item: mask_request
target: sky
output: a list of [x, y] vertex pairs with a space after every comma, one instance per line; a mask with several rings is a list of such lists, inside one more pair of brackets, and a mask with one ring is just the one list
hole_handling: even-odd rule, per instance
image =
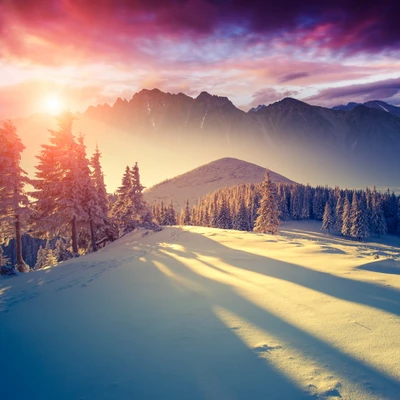
[[244, 110], [260, 104], [268, 104], [286, 97], [293, 97], [311, 103], [330, 107], [352, 101], [361, 102], [378, 99], [400, 106], [400, 4], [397, 0], [377, 1], [359, 1], [337, 0], [333, 2], [310, 0], [299, 1], [231, 0], [100, 0], [95, 2], [63, 0], [0, 0], [0, 119], [22, 117], [35, 113], [67, 108], [73, 111], [83, 111], [90, 105], [114, 103], [117, 97], [130, 99], [138, 90], [155, 88], [172, 93], [182, 93], [195, 97], [204, 90], [212, 94], [229, 97], [234, 104]]

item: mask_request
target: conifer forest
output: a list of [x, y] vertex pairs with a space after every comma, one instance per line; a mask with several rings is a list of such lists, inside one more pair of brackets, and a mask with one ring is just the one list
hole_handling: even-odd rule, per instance
[[366, 237], [400, 233], [400, 198], [389, 190], [383, 193], [375, 189], [355, 190], [288, 183], [272, 183], [267, 170], [263, 183], [257, 184], [246, 184], [222, 189], [207, 195], [191, 206], [187, 200], [183, 210], [176, 210], [172, 201], [147, 204], [144, 199], [138, 163], [127, 166], [121, 179], [121, 185], [114, 194], [107, 193], [101, 162], [101, 153], [98, 147], [90, 158], [87, 154], [83, 134], [76, 136], [72, 132], [74, 116], [67, 112], [58, 117], [58, 130], [49, 130], [49, 142], [42, 145], [38, 155], [35, 176], [30, 178], [20, 166], [21, 153], [25, 149], [11, 120], [4, 122], [0, 130], [0, 168], [1, 242], [0, 253], [1, 273], [8, 275], [40, 269], [98, 249], [140, 226], [156, 230], [165, 225], [189, 225], [277, 234], [281, 221], [296, 220], [321, 220], [321, 230], [362, 242]]

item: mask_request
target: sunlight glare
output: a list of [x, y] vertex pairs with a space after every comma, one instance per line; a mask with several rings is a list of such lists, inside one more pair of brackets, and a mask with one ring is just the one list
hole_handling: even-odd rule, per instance
[[52, 115], [56, 115], [60, 114], [63, 108], [63, 104], [58, 95], [54, 94], [50, 94], [45, 98], [44, 103], [44, 107], [46, 111], [47, 112]]

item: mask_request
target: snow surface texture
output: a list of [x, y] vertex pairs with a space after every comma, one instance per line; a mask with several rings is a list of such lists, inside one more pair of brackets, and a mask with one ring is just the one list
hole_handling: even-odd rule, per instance
[[399, 238], [389, 237], [379, 243], [357, 243], [321, 233], [319, 223], [286, 223], [278, 236], [196, 227], [171, 227], [157, 233], [141, 230], [128, 235], [96, 253], [68, 261], [50, 269], [0, 280], [0, 366], [2, 373], [1, 400], [38, 399], [219, 399], [355, 399], [363, 400], [400, 398], [400, 273]]

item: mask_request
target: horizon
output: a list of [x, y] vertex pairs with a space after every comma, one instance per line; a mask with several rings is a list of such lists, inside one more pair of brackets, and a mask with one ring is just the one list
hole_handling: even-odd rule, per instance
[[167, 91], [165, 92], [156, 87], [152, 88], [144, 88], [134, 93], [129, 97], [121, 97], [119, 96], [107, 102], [95, 104], [90, 104], [83, 106], [82, 110], [74, 111], [67, 109], [57, 109], [57, 113], [49, 111], [38, 112], [25, 116], [18, 116], [14, 118], [6, 118], [5, 120], [27, 119], [36, 115], [47, 115], [55, 118], [64, 111], [72, 112], [74, 114], [83, 115], [89, 108], [107, 105], [114, 107], [118, 100], [130, 102], [137, 94], [143, 91], [148, 91], [150, 92], [156, 90], [160, 91], [166, 94], [175, 95], [183, 94], [195, 100], [200, 94], [205, 92], [212, 96], [221, 97], [226, 97], [235, 107], [244, 112], [247, 113], [252, 109], [261, 106], [268, 106], [279, 102], [286, 99], [291, 99], [299, 101], [309, 105], [318, 106], [325, 108], [332, 109], [339, 106], [346, 106], [353, 103], [360, 105], [364, 105], [364, 103], [377, 101], [386, 103], [395, 107], [400, 107], [400, 105], [393, 104], [389, 101], [384, 101], [381, 99], [371, 99], [363, 103], [350, 101], [345, 103], [339, 103], [329, 107], [317, 104], [313, 104], [298, 98], [290, 96], [286, 96], [269, 103], [261, 103], [245, 110], [236, 104], [227, 96], [221, 96], [212, 92], [202, 91], [195, 95], [189, 95], [183, 92], [172, 93]]

